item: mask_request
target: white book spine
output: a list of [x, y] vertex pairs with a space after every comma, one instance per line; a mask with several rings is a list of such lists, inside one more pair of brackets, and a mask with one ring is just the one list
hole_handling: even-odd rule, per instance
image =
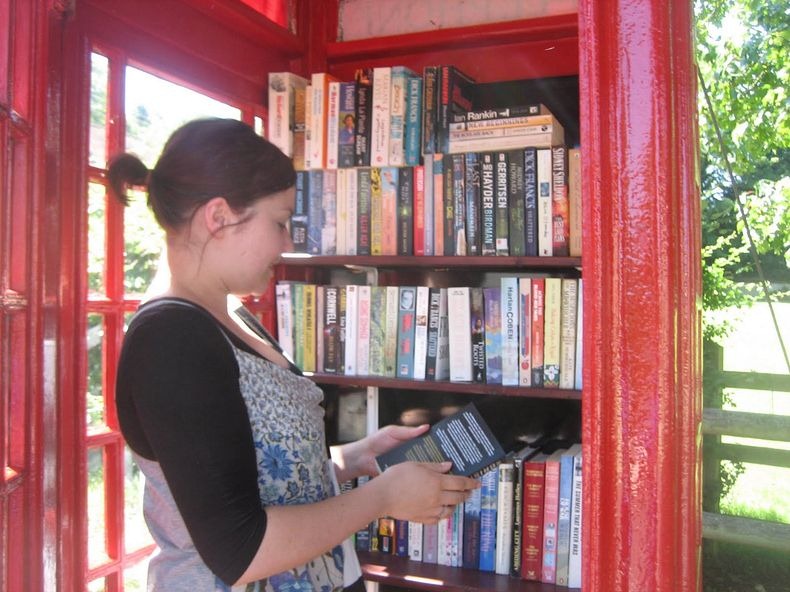
[[408, 555], [411, 560], [418, 561], [422, 561], [423, 549], [423, 524], [418, 522], [409, 521], [408, 526]]
[[582, 389], [583, 343], [583, 279], [578, 279], [577, 296], [577, 309], [576, 332], [576, 353], [575, 358], [576, 362], [574, 372], [574, 387], [577, 391]]
[[544, 386], [550, 388], [559, 386], [560, 351], [561, 296], [561, 278], [546, 278], [545, 283], [544, 318]]
[[424, 380], [426, 372], [427, 339], [428, 325], [429, 288], [425, 286], [418, 286], [417, 291], [415, 314], [414, 360], [413, 371], [413, 378], [417, 380]]
[[307, 80], [289, 72], [269, 73], [268, 84], [268, 139], [284, 153], [289, 157], [293, 157], [293, 134], [294, 92], [297, 87], [305, 88]]
[[312, 168], [312, 143], [314, 134], [313, 111], [313, 97], [312, 84], [308, 84], [305, 89], [305, 133], [304, 140], [305, 144], [304, 151], [304, 167], [306, 171]]
[[561, 312], [560, 335], [560, 370], [559, 387], [563, 389], [573, 389], [575, 381], [577, 304], [577, 297], [578, 293], [577, 280], [569, 278], [563, 278], [561, 285]]
[[468, 287], [450, 287], [448, 291], [448, 323], [450, 382], [467, 382], [472, 380], [472, 372], [470, 302], [470, 292]]
[[538, 228], [538, 256], [553, 256], [552, 218], [552, 198], [551, 149], [538, 149], [537, 154], [537, 188]]
[[[441, 288], [440, 295], [439, 324], [435, 381], [448, 380], [450, 374], [449, 363], [449, 340], [448, 297], [448, 288]], [[470, 352], [470, 366], [471, 364], [471, 350]]]
[[524, 386], [531, 386], [531, 278], [523, 277], [519, 279], [519, 385]]
[[399, 295], [399, 288], [396, 286], [386, 286], [386, 293], [385, 341], [384, 353], [385, 369], [385, 376], [395, 377], [396, 366], [398, 327]]
[[450, 517], [439, 520], [438, 524], [437, 549], [437, 565], [452, 566], [451, 546], [452, 544], [451, 538], [452, 534], [452, 516]]
[[338, 169], [339, 123], [340, 81], [331, 81], [328, 85], [328, 94], [326, 124], [326, 131], [327, 135], [326, 140], [326, 168], [331, 169]]
[[344, 375], [353, 376], [357, 374], [356, 360], [357, 352], [357, 336], [358, 314], [358, 286], [354, 285], [349, 285], [345, 287], [346, 293], [346, 332], [344, 362]]
[[371, 133], [371, 166], [387, 166], [389, 154], [391, 87], [391, 67], [375, 67], [373, 74]]
[[405, 152], [404, 145], [407, 87], [408, 73], [401, 67], [396, 67], [391, 71], [390, 100], [390, 128], [388, 154], [388, 166], [403, 166], [405, 162]]
[[502, 352], [502, 384], [508, 386], [517, 386], [519, 382], [518, 358], [519, 356], [518, 330], [519, 308], [518, 277], [502, 277], [501, 282], [501, 310]]
[[347, 254], [352, 256], [357, 254], [357, 237], [358, 227], [357, 223], [358, 211], [358, 177], [356, 169], [346, 169], [346, 177], [347, 183], [346, 187], [347, 205], [348, 211], [346, 231], [346, 244]]
[[369, 375], [369, 351], [370, 329], [370, 315], [371, 287], [367, 285], [358, 287], [358, 302], [357, 309], [358, 313], [357, 330], [357, 349], [356, 347], [357, 364], [356, 373], [361, 376], [365, 376]]
[[515, 468], [512, 461], [504, 461], [498, 467], [497, 513], [496, 524], [495, 569], [496, 574], [506, 575], [510, 574], [512, 555], [512, 536], [514, 504], [513, 498], [515, 477]]
[[583, 495], [582, 472], [582, 454], [581, 452], [576, 455], [574, 461], [572, 499], [571, 504], [571, 525], [569, 558], [568, 587], [573, 588], [581, 588], [582, 580], [581, 576], [582, 568], [582, 527], [583, 521], [582, 510], [583, 506], [582, 499]]
[[293, 306], [291, 292], [291, 285], [287, 284], [277, 283], [275, 290], [275, 295], [277, 314], [278, 342], [288, 359], [293, 360], [294, 351], [293, 332]]
[[336, 251], [337, 255], [348, 255], [347, 236], [348, 214], [348, 199], [347, 192], [348, 176], [347, 174], [350, 169], [338, 169], [336, 172], [336, 194], [337, 216], [336, 243]]
[[321, 254], [326, 255], [337, 255], [337, 228], [338, 218], [337, 183], [336, 170], [330, 170], [326, 169], [323, 171], [322, 194], [321, 247]]
[[312, 96], [311, 111], [311, 124], [312, 132], [310, 142], [310, 168], [315, 169], [321, 169], [325, 167], [326, 161], [326, 127], [327, 121], [326, 107], [327, 99], [326, 95], [328, 85], [326, 77], [326, 73], [313, 73], [311, 79]]

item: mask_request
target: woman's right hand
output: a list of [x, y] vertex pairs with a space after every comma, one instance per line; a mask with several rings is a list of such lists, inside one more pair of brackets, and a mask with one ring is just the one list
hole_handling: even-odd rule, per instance
[[405, 462], [390, 467], [374, 479], [381, 480], [380, 484], [386, 492], [385, 514], [400, 519], [433, 524], [444, 518], [449, 517], [456, 505], [465, 501], [474, 489], [480, 488], [479, 481], [471, 478], [446, 474], [451, 468], [451, 462], [435, 463], [413, 462]]

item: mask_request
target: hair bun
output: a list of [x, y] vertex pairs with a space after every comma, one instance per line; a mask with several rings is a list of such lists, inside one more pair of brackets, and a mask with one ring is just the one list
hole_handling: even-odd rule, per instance
[[126, 192], [131, 187], [143, 187], [147, 188], [150, 180], [151, 171], [146, 166], [137, 156], [130, 153], [125, 153], [113, 157], [108, 163], [108, 177], [109, 187], [111, 192], [115, 198], [125, 205], [129, 204], [129, 198]]

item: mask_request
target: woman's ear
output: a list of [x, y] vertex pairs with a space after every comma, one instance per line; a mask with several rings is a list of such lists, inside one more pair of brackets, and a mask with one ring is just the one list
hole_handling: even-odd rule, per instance
[[234, 223], [236, 217], [224, 197], [215, 197], [206, 202], [203, 206], [203, 217], [206, 228], [211, 235], [215, 235], [221, 231], [224, 227]]

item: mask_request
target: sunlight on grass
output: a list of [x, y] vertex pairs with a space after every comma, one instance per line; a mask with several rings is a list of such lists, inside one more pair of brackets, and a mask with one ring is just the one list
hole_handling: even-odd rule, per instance
[[790, 469], [744, 463], [745, 471], [737, 481], [735, 485], [721, 501], [720, 507], [723, 514], [734, 515], [786, 523], [790, 524]]

